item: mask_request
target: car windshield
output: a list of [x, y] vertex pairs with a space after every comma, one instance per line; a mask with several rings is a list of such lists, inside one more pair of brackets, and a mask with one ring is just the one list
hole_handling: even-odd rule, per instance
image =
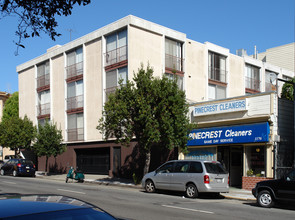
[[205, 164], [206, 169], [208, 173], [217, 174], [226, 174], [227, 172], [222, 166], [220, 163], [205, 162], [204, 164]]

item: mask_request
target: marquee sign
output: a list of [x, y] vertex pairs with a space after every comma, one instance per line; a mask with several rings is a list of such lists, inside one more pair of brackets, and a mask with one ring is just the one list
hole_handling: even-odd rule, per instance
[[215, 145], [220, 144], [244, 143], [269, 142], [269, 135], [270, 131], [268, 122], [264, 122], [266, 123], [261, 123], [244, 125], [236, 126], [218, 127], [203, 129], [196, 129], [191, 131], [189, 135], [189, 140], [187, 144], [189, 146]]
[[202, 105], [194, 107], [193, 114], [193, 116], [201, 116], [215, 114], [225, 113], [232, 112], [243, 111], [247, 110], [247, 99], [243, 99], [241, 100], [237, 100], [225, 102], [209, 104]]

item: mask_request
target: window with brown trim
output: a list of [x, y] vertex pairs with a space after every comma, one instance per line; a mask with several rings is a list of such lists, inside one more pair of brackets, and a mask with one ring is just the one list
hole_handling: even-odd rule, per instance
[[119, 64], [120, 67], [120, 63], [122, 63], [126, 66], [127, 56], [127, 29], [126, 29], [119, 31], [106, 37], [106, 46], [105, 63], [105, 67], [113, 65], [115, 65], [117, 69]]
[[165, 41], [165, 63], [166, 73], [168, 70], [168, 73], [177, 72], [184, 72], [182, 48], [182, 43], [169, 39], [166, 38]]

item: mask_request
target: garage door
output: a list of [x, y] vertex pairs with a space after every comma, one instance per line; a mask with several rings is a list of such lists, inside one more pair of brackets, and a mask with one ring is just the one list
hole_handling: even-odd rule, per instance
[[75, 149], [77, 161], [76, 162], [78, 169], [83, 171], [84, 173], [89, 174], [96, 174], [107, 175], [109, 174], [110, 164], [110, 148], [95, 148], [91, 149]]

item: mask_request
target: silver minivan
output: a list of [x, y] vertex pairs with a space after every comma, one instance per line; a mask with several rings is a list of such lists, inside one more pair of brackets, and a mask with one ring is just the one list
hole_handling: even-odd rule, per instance
[[198, 197], [199, 193], [206, 192], [215, 193], [217, 196], [221, 193], [225, 193], [229, 192], [229, 175], [228, 173], [219, 162], [213, 161], [191, 160], [173, 160], [165, 163], [158, 168], [156, 170], [145, 175], [142, 180], [142, 185], [146, 191], [151, 193], [158, 189], [164, 190], [181, 191], [185, 192], [186, 196], [190, 198]]

